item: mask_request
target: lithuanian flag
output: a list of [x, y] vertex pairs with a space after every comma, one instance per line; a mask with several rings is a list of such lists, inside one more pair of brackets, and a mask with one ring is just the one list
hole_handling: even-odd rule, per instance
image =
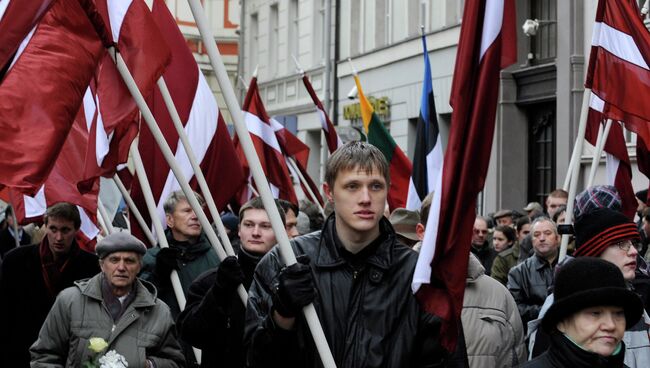
[[388, 197], [388, 201], [391, 212], [397, 208], [406, 207], [410, 178], [412, 170], [412, 164], [400, 147], [396, 143], [376, 114], [372, 106], [366, 98], [363, 92], [357, 75], [355, 73], [354, 78], [358, 91], [360, 102], [360, 107], [364, 130], [369, 143], [379, 148], [386, 158], [390, 166], [390, 176], [391, 182]]

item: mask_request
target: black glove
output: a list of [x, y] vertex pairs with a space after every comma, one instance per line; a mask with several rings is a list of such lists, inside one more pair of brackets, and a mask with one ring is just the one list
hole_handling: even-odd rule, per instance
[[316, 290], [309, 264], [310, 260], [307, 256], [298, 257], [298, 262], [282, 269], [279, 275], [279, 283], [273, 296], [273, 301], [274, 309], [282, 316], [288, 318], [295, 317], [301, 311], [303, 307], [313, 302], [316, 296]]
[[173, 269], [178, 269], [178, 262], [177, 260], [180, 253], [178, 249], [174, 248], [162, 248], [158, 253], [156, 257], [156, 262], [155, 271], [157, 276], [160, 281], [167, 280]]
[[212, 288], [213, 292], [218, 293], [218, 289], [229, 292], [234, 292], [240, 284], [242, 284], [244, 280], [244, 274], [238, 261], [235, 256], [227, 256], [221, 263], [218, 268], [214, 287]]

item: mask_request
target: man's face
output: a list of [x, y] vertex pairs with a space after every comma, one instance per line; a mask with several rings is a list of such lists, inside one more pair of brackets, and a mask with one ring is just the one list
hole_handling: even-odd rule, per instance
[[599, 258], [609, 261], [618, 267], [621, 271], [626, 281], [630, 281], [634, 279], [637, 264], [636, 260], [637, 260], [638, 251], [630, 240], [626, 240], [612, 244], [606, 248]]
[[129, 292], [141, 268], [140, 256], [134, 252], [115, 252], [110, 254], [100, 261], [100, 266], [104, 276], [112, 288], [113, 294], [117, 296], [122, 296]]
[[277, 243], [276, 238], [266, 211], [263, 209], [253, 209], [251, 208], [243, 212], [241, 221], [239, 227], [239, 235], [243, 248], [247, 251], [258, 254], [265, 254]]
[[559, 236], [554, 229], [552, 222], [550, 221], [542, 221], [535, 223], [531, 231], [532, 233], [532, 242], [535, 253], [546, 259], [556, 256], [559, 245]]
[[285, 213], [285, 217], [286, 221], [285, 227], [287, 234], [290, 239], [300, 235], [297, 229], [297, 219], [296, 215], [291, 208]]
[[518, 232], [518, 241], [520, 242], [530, 233], [531, 225], [529, 224], [526, 224], [522, 225]]
[[472, 239], [472, 244], [476, 246], [483, 246], [487, 238], [488, 232], [488, 227], [486, 221], [480, 218], [476, 218], [473, 226]]
[[566, 207], [567, 202], [567, 198], [565, 198], [549, 196], [546, 201], [546, 209], [549, 216], [549, 218], [553, 218], [554, 215], [557, 210], [560, 206], [565, 205]]
[[500, 226], [509, 226], [513, 225], [513, 221], [511, 216], [504, 216], [506, 217], [502, 217], [496, 220], [497, 225]]
[[202, 228], [198, 219], [194, 211], [191, 207], [187, 200], [183, 199], [178, 202], [174, 210], [171, 214], [166, 214], [167, 225], [170, 229], [175, 240], [180, 241], [188, 241], [192, 242], [198, 239], [201, 233]]
[[46, 224], [46, 234], [51, 252], [55, 258], [66, 255], [70, 252], [71, 246], [75, 238], [77, 231], [74, 226], [74, 222], [70, 220], [55, 217], [50, 219], [48, 216]]
[[379, 234], [379, 221], [384, 216], [384, 212], [388, 190], [388, 186], [385, 177], [375, 168], [369, 172], [356, 168], [340, 171], [331, 187], [325, 182], [324, 187], [328, 200], [333, 202], [336, 215], [336, 230], [344, 237], [348, 239], [355, 239], [360, 243], [376, 238]]

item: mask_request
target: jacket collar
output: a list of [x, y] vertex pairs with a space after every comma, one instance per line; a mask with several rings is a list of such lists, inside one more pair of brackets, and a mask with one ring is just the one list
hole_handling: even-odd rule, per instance
[[[135, 297], [131, 304], [135, 308], [145, 308], [154, 306], [156, 301], [157, 292], [154, 285], [144, 280], [138, 279], [136, 278], [133, 291], [131, 291], [136, 293]], [[79, 288], [82, 294], [88, 297], [102, 302], [103, 300], [101, 288], [103, 273], [101, 272], [91, 278], [82, 280], [75, 281], [75, 285]]]
[[[335, 213], [333, 213], [326, 221], [321, 234], [319, 247], [317, 257], [314, 264], [318, 267], [327, 268], [340, 266], [346, 263], [345, 259], [341, 255], [336, 245], [335, 236]], [[381, 234], [386, 234], [385, 239], [379, 246], [376, 252], [367, 258], [366, 263], [367, 263], [383, 270], [389, 269], [393, 261], [392, 250], [396, 243], [395, 233], [388, 219], [381, 217], [379, 224]]]
[[485, 269], [480, 262], [476, 256], [470, 253], [469, 258], [467, 278], [467, 282], [472, 282], [476, 281], [479, 277], [485, 273]]
[[556, 257], [552, 264], [549, 264], [547, 260], [536, 253], [534, 253], [533, 260], [534, 258], [534, 263], [535, 269], [539, 271], [540, 270], [546, 267], [549, 267], [554, 268], [558, 261], [559, 255]]

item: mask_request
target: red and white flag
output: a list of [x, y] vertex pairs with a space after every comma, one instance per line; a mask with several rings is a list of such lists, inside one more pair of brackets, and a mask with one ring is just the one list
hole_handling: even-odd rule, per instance
[[[98, 176], [111, 177], [115, 174], [117, 165], [127, 161], [130, 145], [138, 133], [140, 116], [139, 111], [133, 99], [110, 56], [106, 53], [96, 73], [95, 99], [98, 106], [96, 119], [91, 123], [91, 138], [86, 155], [85, 180], [80, 185], [80, 189], [85, 190], [86, 182], [91, 182]], [[100, 0], [95, 3], [103, 25], [118, 49], [135, 80], [141, 93], [145, 96], [149, 95], [160, 77], [171, 60], [171, 52], [152, 16], [149, 9], [143, 0]]]
[[[88, 17], [87, 10], [83, 8], [78, 0], [58, 0], [53, 2], [38, 22], [21, 42], [8, 66], [8, 70], [0, 83], [0, 128], [3, 132], [0, 142], [3, 148], [0, 152], [0, 183], [28, 194], [35, 194], [47, 179], [62, 148], [80, 106], [87, 87], [103, 51], [103, 45]], [[0, 30], [15, 29], [21, 35], [27, 26], [21, 17], [11, 15], [24, 11], [13, 1], [8, 5], [0, 22]], [[29, 10], [38, 10], [31, 15], [37, 19], [41, 7], [30, 7]]]
[[[21, 43], [39, 21], [49, 8], [53, 0], [2, 0], [0, 3], [0, 71], [5, 71], [6, 67], [13, 58]], [[0, 72], [0, 81], [4, 73]]]
[[[650, 121], [650, 106], [647, 102], [647, 96], [642, 92], [650, 90], [650, 35], [639, 15], [637, 6], [631, 1], [613, 1], [599, 0], [593, 32], [591, 52], [585, 87], [591, 88], [593, 93], [605, 102], [602, 113], [609, 118], [627, 123], [635, 119]], [[637, 93], [627, 93], [630, 91], [637, 91]]]
[[310, 151], [309, 147], [277, 121], [271, 117], [271, 124], [275, 132], [276, 137], [285, 157], [294, 161], [299, 172], [294, 172], [290, 163], [286, 164], [293, 177], [298, 178], [302, 176], [310, 189], [314, 194], [316, 198], [312, 198], [304, 183], [300, 182], [303, 192], [308, 199], [314, 203], [318, 203], [323, 206], [323, 201], [319, 192], [319, 188], [307, 172], [307, 165]]
[[[272, 122], [266, 111], [258, 91], [257, 78], [253, 77], [250, 83], [244, 103], [242, 107], [247, 127], [262, 167], [270, 185], [273, 193], [276, 198], [284, 199], [296, 204], [298, 203], [293, 184], [281, 147], [275, 132], [277, 128], [273, 127]], [[251, 179], [250, 170], [238, 138], [234, 138], [234, 144], [240, 159], [244, 166], [245, 175]], [[244, 188], [240, 193], [240, 202], [243, 203], [252, 197], [249, 188]]]
[[338, 135], [323, 106], [321, 102], [313, 88], [305, 73], [302, 78], [304, 84], [309, 94], [317, 108], [317, 112], [321, 121], [322, 129], [325, 134], [329, 152], [332, 153], [339, 147], [343, 145], [342, 141]]
[[[156, 24], [173, 53], [174, 57], [164, 73], [164, 78], [196, 157], [213, 195], [218, 208], [223, 209], [230, 199], [245, 181], [241, 165], [234, 149], [233, 144], [212, 92], [205, 78], [201, 72], [190, 50], [173, 17], [162, 0], [154, 0], [152, 14]], [[155, 141], [149, 129], [143, 125], [139, 137], [139, 148], [159, 213], [165, 225], [162, 204], [173, 191], [179, 190], [180, 186]], [[148, 103], [165, 138], [190, 185], [196, 189], [198, 186], [193, 178], [194, 174], [186, 152], [180, 142], [179, 137], [157, 86], [154, 93], [148, 99]], [[134, 180], [131, 194], [139, 208], [145, 208], [142, 190], [138, 181]], [[143, 213], [147, 222], [149, 217]]]
[[476, 200], [485, 183], [494, 132], [500, 74], [501, 70], [516, 61], [515, 0], [466, 0], [463, 16], [450, 102], [453, 108], [449, 141], [445, 154], [442, 174], [438, 179], [422, 246], [413, 278], [413, 289], [425, 310], [442, 318], [444, 323], [441, 328], [442, 344], [448, 351], [454, 351], [457, 339], [457, 329], [463, 301], [471, 239], [471, 228], [476, 215]]
[[94, 180], [91, 190], [83, 194], [77, 189], [77, 184], [83, 173], [83, 162], [89, 134], [86, 120], [92, 118], [93, 112], [96, 108], [92, 93], [89, 87], [85, 94], [83, 104], [78, 113], [71, 130], [47, 179], [34, 196], [25, 195], [15, 190], [10, 189], [11, 202], [15, 206], [17, 219], [21, 223], [41, 221], [47, 207], [60, 202], [70, 202], [78, 207], [82, 221], [77, 240], [80, 246], [87, 251], [93, 252], [96, 238], [99, 232], [96, 215], [97, 211], [97, 199], [99, 191], [99, 179]]
[[[623, 131], [623, 127], [621, 123], [612, 121], [608, 136], [603, 149], [606, 153], [606, 164], [607, 180], [608, 184], [616, 187], [622, 201], [622, 212], [632, 220], [636, 213], [637, 203], [632, 183], [632, 170]], [[590, 107], [585, 135], [585, 139], [594, 146], [596, 147], [599, 124], [604, 126], [606, 119], [602, 114], [602, 110], [605, 103], [592, 93], [590, 100]]]

